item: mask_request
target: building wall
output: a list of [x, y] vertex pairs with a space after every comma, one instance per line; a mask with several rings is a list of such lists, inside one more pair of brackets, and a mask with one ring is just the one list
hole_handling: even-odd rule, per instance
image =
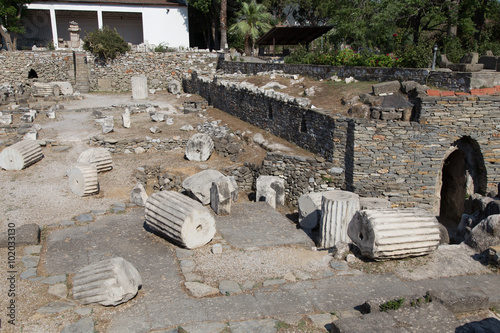
[[[146, 43], [158, 45], [162, 43], [172, 47], [189, 47], [189, 27], [188, 29], [187, 7], [168, 7], [109, 5], [79, 4], [47, 3], [35, 3], [27, 5], [28, 9], [39, 10], [47, 10], [54, 11], [57, 19], [57, 12], [63, 15], [69, 12], [85, 12], [94, 18], [94, 12], [97, 22], [92, 18], [88, 17], [81, 18], [82, 38], [84, 37], [84, 31], [89, 32], [98, 27], [100, 23], [104, 26], [106, 22], [99, 22], [99, 13], [103, 13], [103, 21], [106, 17], [105, 13], [137, 13], [142, 15], [142, 25], [143, 33], [142, 40]], [[63, 34], [57, 38], [66, 38], [67, 29], [69, 26], [66, 19], [62, 18], [56, 20], [58, 27], [57, 32]], [[134, 40], [138, 40], [134, 34], [137, 29], [136, 24], [125, 28], [131, 31], [123, 34], [134, 36]], [[75, 17], [76, 22], [80, 24], [77, 17]]]
[[[322, 110], [304, 108], [291, 99], [285, 97], [277, 98], [263, 92], [253, 92], [235, 83], [217, 82], [193, 75], [192, 79], [184, 81], [184, 88], [187, 92], [199, 94], [215, 107], [235, 116], [324, 157], [332, 166], [324, 177], [337, 187], [357, 193], [363, 196], [387, 198], [396, 206], [407, 207], [418, 207], [430, 210], [438, 214], [443, 164], [450, 151], [460, 146], [459, 141], [465, 138], [479, 148], [472, 152], [477, 160], [469, 168], [483, 170], [484, 183], [477, 187], [481, 192], [496, 191], [500, 176], [500, 96], [475, 96], [443, 98], [424, 98], [417, 104], [421, 106], [419, 122], [372, 120], [329, 116]], [[308, 182], [303, 176], [299, 179], [285, 175], [289, 188], [295, 188], [297, 183]], [[304, 168], [300, 159], [295, 165], [290, 158], [286, 164], [286, 169]], [[281, 158], [279, 163], [272, 164], [275, 168], [284, 163]], [[482, 182], [480, 173], [476, 182]]]

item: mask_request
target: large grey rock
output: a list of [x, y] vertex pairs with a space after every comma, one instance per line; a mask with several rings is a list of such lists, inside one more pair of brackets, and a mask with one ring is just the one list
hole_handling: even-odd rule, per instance
[[190, 291], [193, 296], [199, 298], [203, 297], [216, 295], [219, 294], [219, 289], [215, 288], [199, 282], [185, 282], [185, 287]]
[[37, 162], [43, 158], [43, 154], [40, 145], [36, 141], [30, 140], [24, 140], [16, 143], [2, 150], [0, 154], [0, 167], [6, 170], [21, 170]]
[[298, 218], [299, 223], [302, 228], [311, 229], [317, 226], [320, 220], [321, 216], [321, 203], [322, 197], [324, 192], [312, 192], [310, 193], [304, 194], [299, 197], [298, 202], [299, 220]]
[[238, 191], [238, 187], [234, 177], [227, 177], [223, 175], [223, 174], [216, 170], [208, 169], [210, 170], [204, 170], [196, 174], [185, 179], [182, 184], [184, 190], [186, 190], [191, 196], [199, 201], [204, 205], [208, 205], [210, 202], [212, 183], [215, 182], [219, 183], [222, 182], [227, 182], [231, 196], [232, 201], [235, 202], [237, 199]]
[[114, 117], [112, 116], [106, 116], [102, 124], [102, 133], [105, 134], [112, 132], [114, 129]]
[[399, 91], [401, 87], [401, 85], [399, 81], [388, 81], [390, 82], [385, 82], [373, 85], [372, 88], [373, 90], [373, 94], [377, 96], [385, 94], [393, 94]]
[[0, 247], [9, 247], [9, 236], [11, 236], [15, 233], [15, 246], [31, 245], [35, 245], [39, 244], [40, 240], [40, 227], [36, 224], [25, 224], [21, 226], [17, 227], [14, 226], [9, 223], [6, 223], [8, 230], [0, 234]]
[[474, 52], [468, 52], [470, 53], [466, 53], [460, 60], [460, 63], [467, 64], [473, 64], [473, 65], [478, 63], [479, 57], [478, 53]]
[[466, 244], [470, 246], [476, 250], [482, 252], [486, 250], [491, 246], [495, 246], [500, 245], [500, 214], [487, 216], [487, 218], [483, 220], [472, 229], [470, 235], [465, 239]]
[[191, 137], [188, 141], [186, 145], [185, 155], [188, 160], [193, 161], [205, 161], [209, 159], [214, 150], [214, 142], [208, 134], [201, 133], [197, 133]]
[[148, 96], [148, 91], [147, 78], [144, 74], [139, 76], [133, 76], [131, 79], [132, 91], [132, 95], [133, 99], [146, 99]]
[[323, 248], [330, 248], [341, 242], [349, 242], [347, 231], [348, 227], [359, 208], [359, 197], [357, 194], [347, 191], [335, 190], [324, 193], [322, 200], [321, 209], [320, 232], [319, 246]]
[[93, 165], [96, 167], [98, 173], [106, 172], [112, 170], [113, 167], [111, 154], [107, 149], [103, 148], [92, 148], [86, 150], [80, 154], [76, 163]]
[[348, 234], [351, 239], [358, 247], [363, 255], [375, 260], [381, 260], [394, 259], [428, 254], [437, 249], [441, 238], [439, 226], [438, 222], [434, 215], [422, 209], [376, 209], [371, 210], [361, 210], [354, 217], [348, 228]]
[[107, 306], [114, 306], [126, 302], [134, 297], [137, 293], [139, 288], [142, 284], [142, 280], [138, 271], [131, 263], [120, 257], [104, 260], [84, 267], [73, 277], [73, 298], [83, 304], [97, 303]]
[[142, 207], [144, 207], [146, 202], [148, 198], [148, 196], [145, 190], [143, 185], [141, 183], [137, 183], [135, 187], [132, 190], [130, 196], [130, 202]]
[[183, 247], [190, 249], [202, 246], [208, 243], [214, 236], [216, 231], [214, 219], [207, 208], [203, 207], [199, 202], [177, 192], [169, 191], [163, 191], [151, 195], [146, 202], [145, 209], [145, 226], [161, 236]]
[[262, 175], [257, 178], [256, 185], [256, 201], [264, 201], [270, 204], [274, 209], [278, 205], [283, 206], [285, 203], [285, 179], [275, 176], [268, 176]]

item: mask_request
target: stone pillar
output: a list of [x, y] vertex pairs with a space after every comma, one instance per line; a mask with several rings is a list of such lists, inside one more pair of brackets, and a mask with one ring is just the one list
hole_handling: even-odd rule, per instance
[[147, 78], [145, 75], [133, 76], [131, 80], [132, 84], [132, 93], [133, 99], [144, 99], [148, 98], [148, 93]]
[[145, 226], [157, 234], [183, 247], [190, 249], [199, 247], [205, 245], [214, 237], [216, 230], [215, 221], [207, 208], [203, 207], [201, 203], [177, 192], [171, 191], [161, 191], [150, 196], [146, 202], [145, 209]]
[[213, 181], [210, 194], [210, 203], [211, 207], [216, 214], [222, 216], [230, 214], [232, 201], [231, 196], [231, 192], [229, 186], [229, 182], [224, 179], [219, 180], [221, 181]]
[[86, 196], [97, 194], [99, 192], [99, 188], [97, 172], [97, 168], [93, 165], [78, 165], [71, 168], [69, 174], [69, 185], [72, 192], [77, 195], [81, 197]]
[[123, 114], [121, 115], [122, 117], [122, 126], [125, 128], [130, 128], [131, 126], [131, 117], [130, 110], [127, 108], [125, 108], [125, 110]]
[[325, 192], [322, 198], [320, 228], [320, 237], [319, 246], [322, 248], [330, 248], [341, 242], [347, 243], [349, 240], [347, 233], [349, 224], [357, 212], [360, 208], [359, 197], [357, 194], [351, 192], [336, 190]]
[[268, 202], [274, 209], [278, 205], [284, 206], [285, 200], [285, 183], [284, 179], [276, 176], [268, 176], [262, 175], [257, 178], [256, 185], [256, 201], [263, 201]]
[[74, 48], [79, 48], [80, 46], [80, 30], [81, 30], [78, 25], [79, 24], [74, 21], [69, 22], [70, 25], [68, 29], [70, 36], [69, 47]]
[[23, 140], [4, 149], [0, 154], [0, 167], [6, 170], [21, 170], [37, 162], [43, 158], [42, 151], [40, 145], [36, 141], [30, 140]]
[[418, 256], [427, 254], [437, 249], [441, 238], [440, 236], [439, 223], [434, 215], [422, 209], [375, 209], [371, 210], [361, 210], [354, 218], [348, 229], [348, 234], [351, 239], [358, 247], [363, 255], [376, 260], [382, 260], [402, 258], [412, 256]]

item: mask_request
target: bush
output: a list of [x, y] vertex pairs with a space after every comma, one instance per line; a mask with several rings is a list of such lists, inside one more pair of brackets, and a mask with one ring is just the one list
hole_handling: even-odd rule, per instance
[[111, 59], [115, 59], [119, 54], [123, 54], [130, 50], [130, 47], [118, 33], [116, 29], [112, 29], [106, 26], [102, 29], [103, 30], [99, 29], [87, 34], [84, 38], [84, 43], [83, 48], [88, 51], [106, 60]]
[[399, 50], [397, 54], [399, 60], [398, 62], [401, 67], [410, 68], [427, 68], [431, 63], [433, 54], [432, 43], [428, 42], [422, 42], [416, 45], [414, 44], [408, 44], [403, 50]]
[[170, 52], [176, 52], [176, 49], [174, 48], [169, 47], [167, 44], [161, 43], [159, 45], [155, 47], [154, 51], [157, 52], [161, 53]]

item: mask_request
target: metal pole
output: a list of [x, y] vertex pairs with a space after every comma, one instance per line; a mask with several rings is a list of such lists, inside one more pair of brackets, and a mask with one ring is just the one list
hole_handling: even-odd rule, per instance
[[436, 58], [438, 46], [435, 44], [433, 48], [434, 53], [433, 56], [432, 68], [430, 69], [434, 71], [435, 70]]

